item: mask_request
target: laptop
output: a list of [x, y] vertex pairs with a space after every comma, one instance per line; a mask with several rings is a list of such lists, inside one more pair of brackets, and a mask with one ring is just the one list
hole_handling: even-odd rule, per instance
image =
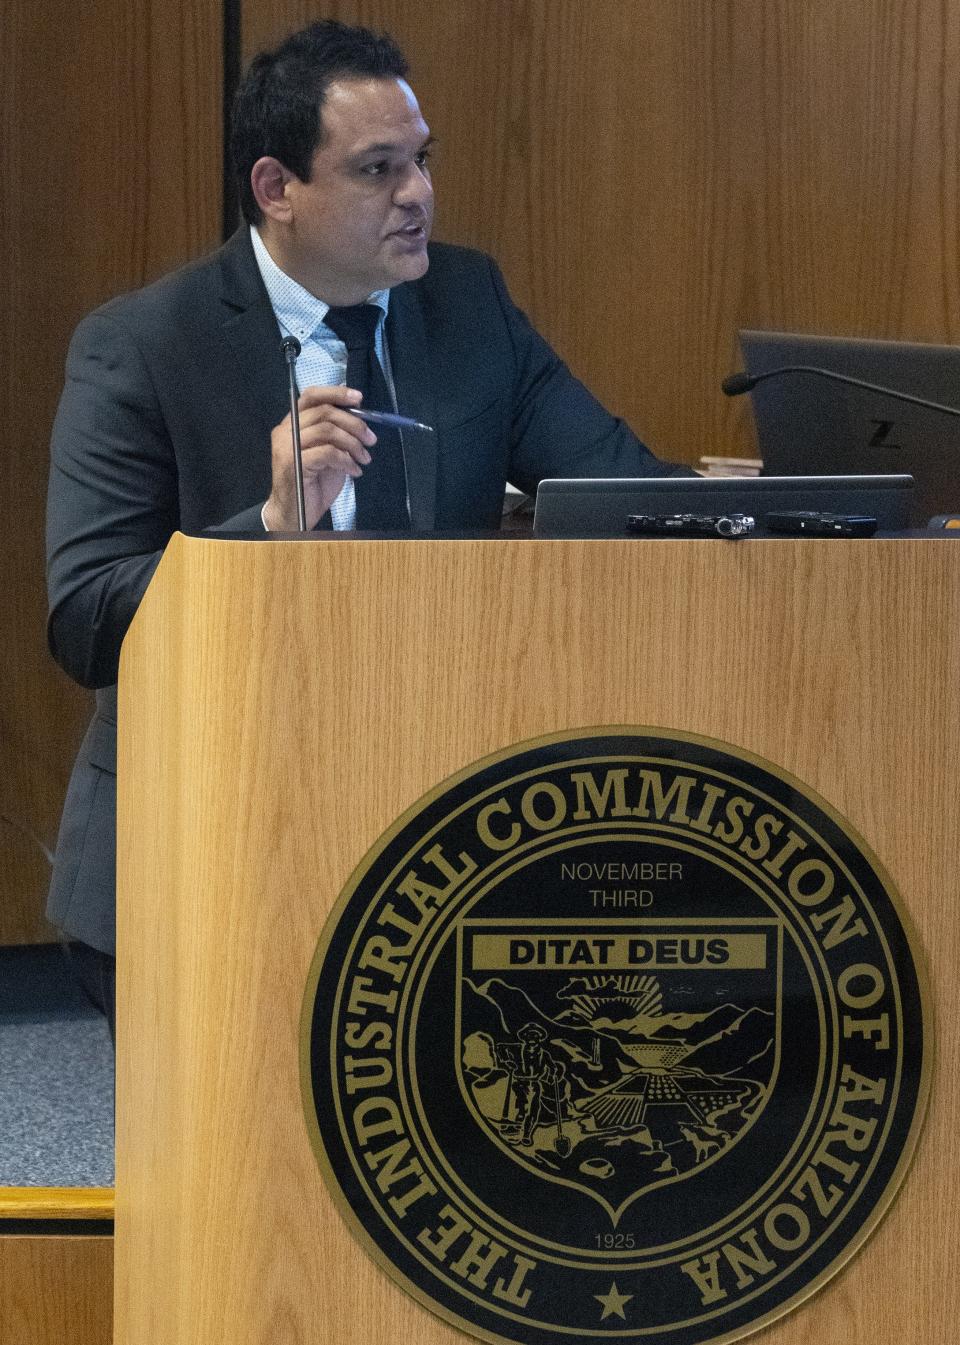
[[736, 512], [752, 515], [760, 527], [767, 513], [800, 510], [876, 516], [880, 531], [901, 531], [910, 525], [913, 479], [908, 475], [875, 476], [856, 475], [812, 477], [667, 477], [611, 479], [549, 479], [541, 481], [537, 491], [533, 535], [542, 538], [627, 536], [626, 521], [628, 514], [718, 514]]
[[[883, 395], [837, 384], [816, 375], [787, 374], [762, 382], [751, 394], [764, 475], [909, 473], [916, 479], [913, 523], [923, 526], [932, 515], [960, 512], [960, 417], [916, 407]], [[738, 333], [747, 371], [752, 375], [785, 365], [804, 364], [828, 369], [960, 409], [960, 347], [746, 330]]]

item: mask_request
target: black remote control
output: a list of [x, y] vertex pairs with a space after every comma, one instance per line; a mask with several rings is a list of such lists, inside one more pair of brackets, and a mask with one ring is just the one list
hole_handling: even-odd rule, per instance
[[765, 515], [764, 526], [771, 532], [789, 535], [801, 535], [821, 537], [837, 536], [842, 537], [870, 537], [877, 531], [878, 522], [874, 516], [828, 513], [812, 511], [786, 511]]

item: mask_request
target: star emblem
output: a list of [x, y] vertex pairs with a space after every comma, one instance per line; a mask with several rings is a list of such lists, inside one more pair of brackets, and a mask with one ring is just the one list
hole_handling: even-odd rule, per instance
[[609, 1291], [604, 1295], [592, 1295], [604, 1307], [601, 1316], [601, 1322], [609, 1316], [617, 1316], [626, 1321], [625, 1306], [634, 1296], [620, 1293], [615, 1282], [612, 1282]]

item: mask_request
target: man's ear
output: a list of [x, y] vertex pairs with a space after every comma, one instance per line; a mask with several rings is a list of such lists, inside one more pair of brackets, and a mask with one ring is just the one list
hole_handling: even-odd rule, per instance
[[286, 185], [294, 176], [279, 160], [271, 156], [264, 156], [257, 160], [251, 170], [251, 188], [256, 201], [265, 218], [284, 223], [289, 222], [291, 215], [290, 204], [286, 196]]

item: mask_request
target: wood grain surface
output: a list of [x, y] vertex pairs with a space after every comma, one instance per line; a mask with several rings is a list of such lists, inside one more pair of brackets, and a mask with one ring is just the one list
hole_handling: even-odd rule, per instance
[[112, 1279], [113, 1239], [109, 1237], [3, 1235], [0, 1239], [0, 1337], [6, 1345], [112, 1345]]
[[279, 1336], [292, 1345], [327, 1339], [452, 1345], [461, 1335], [415, 1304], [372, 1264], [344, 1227], [320, 1176], [304, 1126], [298, 1068], [300, 1010], [310, 962], [326, 916], [355, 864], [401, 812], [447, 776], [483, 756], [533, 736], [594, 724], [652, 724], [716, 738], [767, 759], [816, 790], [858, 830], [892, 875], [912, 916], [930, 972], [938, 1046], [932, 1105], [915, 1167], [882, 1227], [837, 1280], [757, 1339], [780, 1345], [843, 1340], [848, 1345], [926, 1345], [949, 1340], [960, 1311], [960, 1028], [954, 1006], [959, 949], [955, 764], [960, 754], [960, 550], [945, 541], [574, 542], [236, 543], [174, 539], [125, 645], [121, 694], [121, 880], [117, 1164], [117, 1345], [267, 1345]]
[[[954, 342], [960, 333], [960, 12], [953, 0], [683, 0], [335, 0], [322, 12], [394, 31], [411, 57], [414, 82], [437, 144], [438, 236], [488, 249], [501, 261], [516, 298], [604, 402], [627, 418], [660, 454], [693, 463], [703, 453], [751, 456], [755, 450], [748, 400], [730, 401], [719, 392], [720, 380], [739, 363], [736, 329], [746, 327]], [[318, 15], [308, 0], [243, 0], [243, 40], [247, 55]]]
[[0, 544], [0, 624], [5, 650], [0, 665], [0, 943], [30, 942], [52, 936], [42, 919], [52, 851], [68, 776], [92, 700], [56, 669], [47, 650], [43, 539], [49, 433], [63, 381], [63, 366], [70, 333], [82, 315], [117, 292], [135, 287], [219, 240], [221, 176], [221, 7], [218, 0], [176, 0], [163, 6], [106, 0], [80, 7], [56, 0], [38, 7], [22, 0], [5, 0], [0, 24], [2, 167], [6, 207], [0, 213], [0, 383], [4, 522]]

